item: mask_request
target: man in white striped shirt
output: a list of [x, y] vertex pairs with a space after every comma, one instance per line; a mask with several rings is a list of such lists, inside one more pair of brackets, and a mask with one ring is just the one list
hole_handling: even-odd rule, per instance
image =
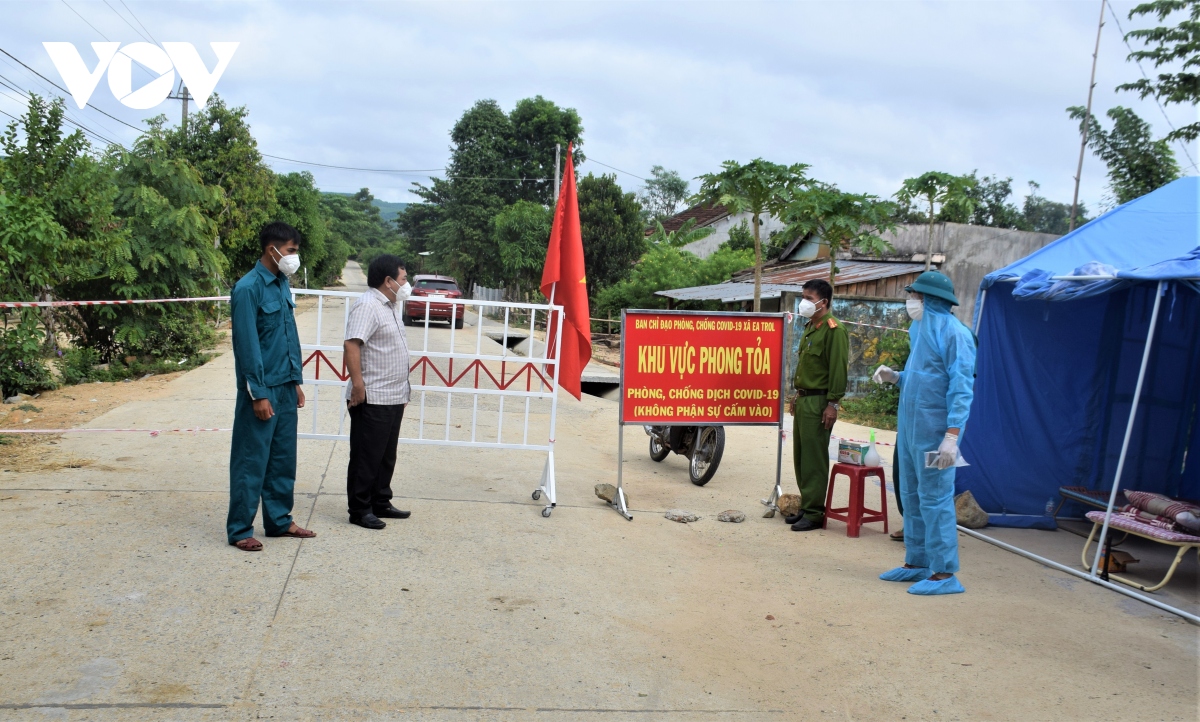
[[404, 409], [409, 400], [409, 355], [401, 317], [403, 305], [411, 291], [403, 261], [394, 255], [384, 254], [370, 262], [367, 273], [368, 290], [352, 305], [347, 323], [344, 356], [350, 379], [345, 394], [351, 420], [347, 489], [349, 521], [368, 529], [383, 529], [386, 525], [381, 518], [406, 519], [411, 513], [393, 507], [391, 483], [397, 457], [398, 438]]

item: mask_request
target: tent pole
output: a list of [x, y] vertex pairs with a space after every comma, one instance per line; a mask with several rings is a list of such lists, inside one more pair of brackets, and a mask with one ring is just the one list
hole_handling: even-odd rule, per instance
[[978, 337], [978, 333], [979, 327], [981, 323], [983, 310], [985, 306], [987, 294], [987, 290], [986, 289], [981, 292], [978, 309], [976, 311], [974, 328], [973, 330]]
[[1169, 605], [1151, 597], [1143, 595], [1115, 583], [1109, 582], [1059, 563], [1024, 550], [967, 528], [960, 525], [958, 531], [1035, 561], [1049, 567], [1089, 581], [1179, 616], [1194, 624], [1200, 625], [1200, 617]]
[[1164, 289], [1165, 281], [1159, 281], [1156, 287], [1154, 304], [1138, 377], [1131, 405], [1131, 409], [1106, 512], [1098, 543], [1097, 552], [1092, 564], [1090, 575], [1096, 577], [1101, 554], [1099, 550], [1103, 549], [1109, 527], [1109, 523], [1115, 503], [1133, 429], [1148, 362]]

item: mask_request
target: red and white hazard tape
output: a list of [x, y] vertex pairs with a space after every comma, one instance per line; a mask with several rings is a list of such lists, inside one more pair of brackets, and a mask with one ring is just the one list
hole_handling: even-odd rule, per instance
[[230, 296], [213, 296], [211, 297], [173, 298], [157, 299], [68, 301], [26, 302], [0, 302], [0, 308], [51, 307], [88, 306], [121, 305], [146, 304], [183, 302], [228, 301]]
[[[837, 319], [842, 323], [859, 326], [899, 332], [907, 333], [908, 329], [897, 328], [859, 322], [842, 319]], [[785, 315], [788, 323], [791, 323], [796, 315], [788, 311]]]
[[865, 323], [839, 319], [840, 322], [853, 325], [871, 328], [875, 328], [889, 331], [893, 331], [907, 333], [908, 329], [897, 328]]
[[232, 431], [232, 429], [224, 428], [190, 428], [157, 430], [143, 429], [108, 429], [74, 428], [72, 429], [0, 429], [0, 435], [9, 434], [52, 434], [75, 433], [146, 433], [153, 437], [168, 433], [226, 432]]

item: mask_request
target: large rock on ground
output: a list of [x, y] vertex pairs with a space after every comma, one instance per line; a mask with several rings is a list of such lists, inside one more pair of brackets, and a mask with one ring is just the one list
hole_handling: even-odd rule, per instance
[[[612, 504], [617, 495], [617, 488], [611, 484], [603, 483], [601, 484], [596, 484], [594, 488], [595, 495], [608, 503]], [[624, 494], [626, 506], [631, 505], [630, 497], [628, 493]]]
[[957, 522], [960, 525], [970, 529], [977, 529], [985, 527], [989, 522], [988, 514], [980, 507], [969, 490], [955, 496], [955, 503]]
[[665, 518], [674, 521], [682, 523], [686, 523], [698, 521], [700, 517], [693, 513], [682, 509], [671, 509], [664, 513]]
[[783, 516], [793, 516], [799, 513], [800, 509], [801, 499], [799, 495], [787, 493], [780, 496], [776, 503], [778, 509]]
[[737, 510], [727, 510], [717, 515], [717, 520], [721, 522], [742, 523], [746, 518], [745, 513]]

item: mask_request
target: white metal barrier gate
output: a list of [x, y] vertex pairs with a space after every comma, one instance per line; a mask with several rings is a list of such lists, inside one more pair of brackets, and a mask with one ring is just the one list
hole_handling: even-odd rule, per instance
[[[412, 393], [398, 442], [408, 444], [543, 451], [548, 453], [539, 485], [532, 495], [534, 500], [547, 499], [542, 515], [548, 518], [556, 504], [554, 454], [558, 377], [557, 349], [561, 339], [563, 306], [418, 296], [410, 298], [407, 307], [423, 307], [423, 317], [414, 318], [406, 331], [411, 364], [409, 378]], [[316, 297], [315, 343], [301, 343], [306, 386], [314, 387], [306, 405], [311, 416], [311, 430], [298, 433], [300, 439], [350, 440], [346, 424], [347, 409], [343, 396], [348, 374], [340, 357], [350, 308], [361, 293], [292, 289], [294, 296]], [[321, 429], [321, 387], [336, 387], [336, 433]], [[540, 416], [538, 404], [547, 408], [546, 442], [530, 441], [530, 415]], [[325, 317], [331, 313], [342, 321], [336, 340], [326, 341]], [[546, 329], [555, 329], [551, 344], [538, 339], [539, 318]], [[465, 318], [474, 312], [474, 329], [459, 329], [455, 319]], [[510, 420], [508, 438], [505, 434], [505, 414], [521, 419], [515, 431]], [[415, 436], [404, 434], [412, 429], [413, 410], [418, 410]], [[527, 348], [522, 355], [509, 350], [512, 342]], [[494, 409], [496, 422], [494, 437], [487, 423]], [[427, 434], [427, 427], [443, 426], [441, 433]], [[505, 408], [505, 401], [516, 399], [518, 408]], [[448, 319], [447, 327], [438, 325], [437, 316]], [[444, 416], [437, 397], [445, 395]], [[489, 312], [503, 319], [486, 318]], [[464, 423], [452, 424], [455, 416]], [[336, 365], [329, 355], [339, 357]], [[513, 325], [520, 318], [521, 327]]]

